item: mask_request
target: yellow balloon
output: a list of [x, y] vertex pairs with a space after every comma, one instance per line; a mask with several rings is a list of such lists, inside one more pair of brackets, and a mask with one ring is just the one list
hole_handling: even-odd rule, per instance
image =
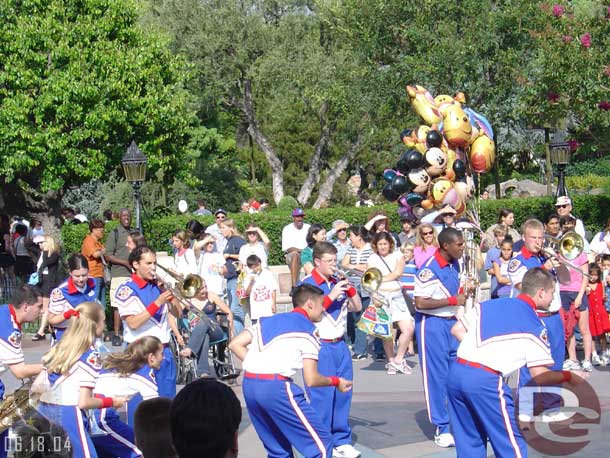
[[413, 109], [427, 125], [437, 124], [441, 121], [441, 116], [438, 110], [435, 102], [431, 95], [424, 87], [417, 85], [413, 86], [407, 86], [406, 88], [409, 99]]
[[473, 143], [470, 148], [469, 157], [471, 168], [474, 172], [481, 173], [486, 173], [490, 171], [495, 160], [495, 143], [487, 135], [481, 134]]

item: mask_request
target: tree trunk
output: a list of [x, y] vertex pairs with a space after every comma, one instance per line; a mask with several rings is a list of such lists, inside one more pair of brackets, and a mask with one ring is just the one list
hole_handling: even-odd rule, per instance
[[271, 169], [272, 179], [272, 187], [273, 199], [277, 205], [284, 195], [284, 181], [283, 172], [284, 174], [283, 164], [276, 154], [273, 148], [259, 128], [254, 109], [252, 95], [251, 82], [249, 79], [243, 80], [243, 101], [238, 105], [246, 117], [248, 124], [247, 131], [258, 146], [263, 151]]
[[310, 198], [313, 190], [320, 180], [320, 173], [323, 163], [322, 156], [327, 150], [330, 139], [330, 130], [325, 116], [329, 107], [328, 101], [324, 101], [318, 112], [318, 118], [320, 123], [321, 129], [320, 137], [317, 143], [313, 154], [310, 163], [308, 176], [303, 183], [296, 199], [303, 206], [305, 206]]
[[318, 198], [316, 200], [313, 205], [313, 209], [318, 209], [326, 205], [331, 196], [336, 181], [360, 150], [361, 144], [360, 136], [348, 149], [333, 168], [331, 168], [324, 182], [320, 187]]

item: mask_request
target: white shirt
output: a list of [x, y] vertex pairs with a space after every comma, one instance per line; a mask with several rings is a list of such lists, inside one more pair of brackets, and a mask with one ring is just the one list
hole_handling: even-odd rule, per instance
[[304, 223], [301, 229], [297, 229], [294, 224], [295, 223], [290, 223], [283, 228], [281, 242], [282, 240], [282, 251], [286, 252], [290, 248], [296, 248], [302, 250], [307, 246], [306, 237], [310, 226], [311, 225]]
[[[272, 272], [268, 269], [264, 269], [253, 279], [254, 283], [250, 295], [250, 313], [251, 319], [258, 319], [261, 317], [273, 315], [272, 306], [272, 292], [275, 291], [277, 295], [278, 285]], [[244, 288], [248, 288], [250, 282], [244, 282]]]
[[218, 253], [223, 253], [227, 243], [227, 239], [223, 235], [219, 228], [218, 224], [214, 223], [205, 230], [205, 233], [212, 235], [215, 239], [215, 251], [220, 252]]
[[199, 263], [199, 274], [205, 281], [209, 290], [219, 295], [222, 295], [224, 289], [223, 284], [224, 277], [219, 273], [219, 269], [225, 265], [225, 260], [223, 254], [216, 252], [205, 252], [200, 256]]
[[606, 241], [610, 239], [610, 232], [602, 232], [597, 233], [593, 238], [590, 244], [590, 250], [597, 254], [610, 254], [610, 250]]
[[196, 274], [198, 270], [197, 262], [195, 256], [193, 249], [187, 248], [181, 256], [178, 251], [174, 256], [174, 269], [181, 274], [185, 276], [189, 274]]
[[[384, 276], [390, 274], [394, 270], [399, 259], [402, 255], [401, 251], [396, 250], [383, 257], [383, 258], [374, 252], [368, 259], [367, 264], [368, 268], [373, 267], [379, 269]], [[398, 280], [382, 282], [379, 288], [380, 292], [400, 291], [401, 286]]]
[[98, 377], [95, 385], [94, 394], [100, 394], [106, 397], [125, 396], [130, 396], [140, 393], [144, 400], [150, 399], [158, 397], [158, 389], [156, 383], [154, 383], [154, 370], [146, 366], [151, 372], [146, 376], [137, 372], [126, 376], [122, 376], [118, 373], [113, 371], [111, 372], [102, 371]]
[[260, 241], [253, 245], [249, 244], [244, 245], [240, 248], [239, 255], [239, 262], [244, 266], [246, 266], [246, 272], [252, 272], [247, 266], [246, 260], [250, 255], [254, 255], [258, 256], [261, 260], [261, 264], [264, 269], [268, 266], [268, 256], [263, 243]]

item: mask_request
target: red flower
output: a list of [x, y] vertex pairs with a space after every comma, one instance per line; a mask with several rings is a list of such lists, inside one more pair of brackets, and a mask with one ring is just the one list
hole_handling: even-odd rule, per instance
[[580, 38], [581, 45], [585, 47], [586, 48], [590, 48], [591, 44], [591, 37], [590, 33], [583, 34]]
[[554, 92], [549, 92], [547, 95], [547, 99], [551, 104], [555, 104], [559, 102], [560, 98], [559, 94], [558, 94]]
[[607, 11], [606, 18], [609, 18], [610, 20], [610, 7], [607, 7]]
[[608, 101], [603, 101], [599, 103], [598, 104], [598, 108], [603, 110], [605, 111], [609, 111], [610, 109], [610, 102]]
[[604, 74], [609, 77], [610, 77], [610, 66], [604, 66]]
[[564, 35], [562, 38], [563, 42], [567, 44], [568, 43], [570, 43], [573, 39], [574, 38], [570, 35]]
[[569, 140], [568, 142], [570, 149], [571, 152], [573, 152], [577, 150], [580, 145], [576, 140]]
[[563, 6], [556, 4], [555, 4], [552, 9], [552, 14], [557, 18], [561, 17], [564, 13], [565, 12], [565, 8]]

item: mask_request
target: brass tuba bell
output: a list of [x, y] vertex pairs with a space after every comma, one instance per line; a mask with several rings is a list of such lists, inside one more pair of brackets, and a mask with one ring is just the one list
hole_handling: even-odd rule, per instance
[[387, 307], [391, 307], [388, 301], [378, 290], [382, 282], [383, 275], [379, 269], [374, 267], [370, 267], [362, 274], [361, 283], [362, 289], [366, 291], [370, 296], [373, 301], [378, 302]]

